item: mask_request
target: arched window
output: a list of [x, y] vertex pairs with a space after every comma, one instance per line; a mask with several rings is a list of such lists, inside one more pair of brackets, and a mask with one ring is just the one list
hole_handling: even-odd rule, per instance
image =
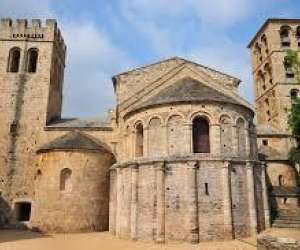
[[294, 72], [292, 66], [292, 64], [288, 57], [285, 57], [284, 60], [284, 65], [286, 76], [286, 78], [294, 78]]
[[266, 63], [264, 67], [264, 70], [266, 74], [267, 79], [271, 85], [273, 82], [272, 75], [272, 71], [271, 67], [269, 63]]
[[246, 153], [246, 136], [245, 123], [243, 119], [241, 118], [240, 117], [237, 121], [236, 128], [237, 126], [237, 130], [238, 148], [238, 155], [240, 156], [244, 156]]
[[138, 123], [136, 126], [135, 133], [136, 131], [136, 135], [135, 150], [135, 156], [138, 157], [143, 157], [144, 150], [143, 146], [144, 136], [144, 132], [142, 123]]
[[269, 53], [268, 46], [267, 38], [265, 34], [261, 37], [262, 44], [264, 45], [265, 53], [267, 55]]
[[232, 153], [232, 124], [231, 119], [229, 116], [225, 115], [223, 115], [220, 120], [220, 124], [221, 144], [221, 153], [227, 155]]
[[26, 66], [27, 72], [33, 73], [36, 72], [37, 68], [38, 54], [38, 50], [35, 48], [31, 48], [33, 49], [29, 49], [27, 53], [27, 57]]
[[282, 47], [290, 47], [290, 36], [289, 38], [290, 30], [291, 28], [289, 26], [285, 25], [280, 28], [280, 33], [281, 43]]
[[257, 75], [258, 83], [260, 89], [261, 87], [264, 91], [266, 88], [265, 81], [265, 77], [262, 71], [260, 70]]
[[160, 138], [162, 133], [161, 128], [161, 122], [160, 118], [156, 117], [155, 117], [151, 119], [149, 123], [148, 138], [148, 155], [150, 156], [154, 156], [161, 155], [162, 151], [162, 144], [159, 138]]
[[7, 71], [9, 72], [13, 72], [15, 73], [19, 71], [20, 61], [21, 54], [21, 50], [18, 48], [12, 48], [9, 53], [8, 66]]
[[70, 192], [72, 189], [72, 185], [71, 180], [72, 172], [69, 168], [65, 168], [61, 171], [60, 176], [60, 190], [62, 191], [66, 191]]
[[284, 184], [284, 177], [281, 175], [279, 175], [278, 178], [278, 182], [279, 186], [283, 186]]
[[261, 62], [262, 62], [262, 54], [261, 47], [257, 42], [255, 45], [255, 50], [257, 55], [258, 63]]
[[210, 153], [210, 149], [209, 130], [209, 124], [207, 120], [205, 118], [201, 117], [196, 117], [193, 121], [193, 152], [196, 153]]

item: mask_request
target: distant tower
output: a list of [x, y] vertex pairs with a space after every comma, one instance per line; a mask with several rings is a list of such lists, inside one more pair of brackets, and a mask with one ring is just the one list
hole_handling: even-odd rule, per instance
[[[288, 158], [288, 154], [291, 147], [296, 144], [289, 130], [288, 123], [288, 113], [292, 106], [295, 98], [299, 96], [300, 86], [291, 68], [285, 59], [288, 48], [294, 50], [300, 54], [300, 19], [268, 19], [259, 30], [248, 46], [251, 50], [254, 82], [256, 99], [255, 100], [257, 120], [257, 137], [260, 159], [265, 160], [266, 164], [270, 190], [272, 190], [270, 194], [271, 208], [273, 215], [273, 219], [283, 214], [287, 213], [291, 215], [300, 213], [300, 206], [296, 205], [298, 188], [297, 179], [299, 174], [290, 164]], [[274, 224], [276, 226], [276, 219]]]
[[300, 51], [300, 20], [296, 19], [268, 19], [255, 36], [250, 43], [248, 47], [251, 49], [253, 70], [253, 77], [254, 81], [256, 98], [255, 100], [257, 115], [257, 123], [260, 125], [266, 125], [271, 126], [282, 133], [288, 133], [287, 116], [288, 111], [291, 107], [294, 98], [298, 96], [300, 88], [290, 67], [285, 61], [286, 51], [289, 49]]
[[27, 20], [18, 20], [14, 23], [9, 19], [1, 19], [0, 24], [0, 136], [1, 147], [0, 156], [0, 190], [3, 197], [7, 200], [22, 199], [25, 197], [32, 197], [33, 183], [32, 164], [31, 160], [35, 152], [36, 145], [42, 140], [44, 127], [53, 120], [60, 118], [62, 106], [62, 95], [65, 61], [66, 47], [60, 33], [55, 20], [47, 20], [45, 25], [42, 25], [40, 20], [32, 20], [31, 24], [28, 24]]

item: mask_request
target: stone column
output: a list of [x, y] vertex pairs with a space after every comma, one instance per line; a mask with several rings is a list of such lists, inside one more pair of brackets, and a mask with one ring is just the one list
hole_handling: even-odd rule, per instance
[[192, 143], [193, 145], [192, 138], [192, 123], [188, 122], [184, 124], [185, 134], [185, 138], [186, 136], [184, 143], [185, 141], [186, 147], [186, 153], [189, 154], [193, 152], [193, 147]]
[[137, 164], [133, 164], [131, 167], [131, 219], [131, 239], [133, 240], [137, 240], [137, 222], [138, 198], [138, 166]]
[[248, 128], [245, 128], [245, 132], [246, 148], [246, 152], [245, 156], [248, 157], [251, 155], [251, 141], [250, 136], [251, 136], [250, 132]]
[[199, 243], [199, 227], [198, 210], [198, 206], [197, 173], [197, 162], [195, 161], [189, 161], [191, 162], [187, 162], [187, 181], [186, 185], [187, 197], [187, 202], [188, 224], [189, 237], [188, 241], [191, 243]]
[[232, 203], [231, 190], [230, 163], [226, 161], [223, 166], [222, 170], [222, 174], [223, 178], [222, 179], [223, 199], [223, 203], [224, 223], [224, 238], [227, 239], [232, 239], [233, 237], [233, 231], [232, 210]]
[[256, 204], [255, 195], [254, 182], [253, 167], [253, 163], [249, 162], [246, 163], [247, 178], [248, 198], [250, 222], [250, 228], [252, 236], [257, 234], [257, 219]]
[[262, 190], [264, 213], [265, 224], [265, 228], [269, 228], [270, 226], [270, 210], [269, 206], [268, 193], [266, 179], [266, 164], [264, 161], [261, 166], [262, 170], [261, 177], [262, 186]]
[[162, 133], [161, 137], [162, 141], [162, 145], [163, 155], [166, 156], [168, 155], [168, 127], [167, 125], [163, 125], [162, 128]]
[[132, 155], [132, 159], [135, 159], [136, 157], [136, 140], [137, 138], [135, 129], [132, 130], [131, 139], [131, 145]]
[[143, 140], [143, 157], [147, 157], [148, 155], [148, 150], [149, 138], [148, 140], [149, 136], [149, 126], [145, 126], [143, 132], [144, 135], [142, 136], [144, 137]]
[[157, 243], [161, 243], [165, 242], [165, 163], [161, 162], [156, 164], [156, 185], [157, 205], [157, 213], [156, 236], [156, 241]]
[[210, 127], [210, 137], [211, 153], [214, 155], [220, 155], [221, 153], [221, 137], [220, 124], [212, 124]]
[[117, 194], [116, 207], [116, 236], [119, 237], [121, 236], [121, 230], [120, 221], [121, 217], [122, 203], [122, 196], [121, 192], [122, 188], [122, 175], [121, 170], [122, 169], [118, 168], [116, 170], [116, 182], [117, 186], [116, 190]]
[[238, 156], [239, 154], [238, 136], [237, 130], [238, 132], [238, 130], [236, 125], [233, 125], [232, 128], [232, 134], [233, 138], [232, 143], [233, 154], [234, 156]]

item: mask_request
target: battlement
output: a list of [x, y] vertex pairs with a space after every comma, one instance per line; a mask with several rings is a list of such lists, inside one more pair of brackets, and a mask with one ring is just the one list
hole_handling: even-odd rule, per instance
[[0, 40], [16, 40], [25, 41], [23, 40], [30, 41], [44, 41], [53, 42], [57, 43], [58, 47], [65, 53], [66, 49], [66, 45], [65, 44], [59, 28], [57, 26], [57, 21], [54, 19], [47, 19], [45, 23], [39, 19], [33, 19], [30, 21], [26, 19], [17, 19], [14, 21], [9, 18], [0, 18]]

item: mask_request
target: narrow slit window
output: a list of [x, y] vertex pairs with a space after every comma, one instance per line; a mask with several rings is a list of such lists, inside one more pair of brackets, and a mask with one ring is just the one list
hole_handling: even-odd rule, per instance
[[208, 183], [205, 183], [205, 195], [209, 195]]

